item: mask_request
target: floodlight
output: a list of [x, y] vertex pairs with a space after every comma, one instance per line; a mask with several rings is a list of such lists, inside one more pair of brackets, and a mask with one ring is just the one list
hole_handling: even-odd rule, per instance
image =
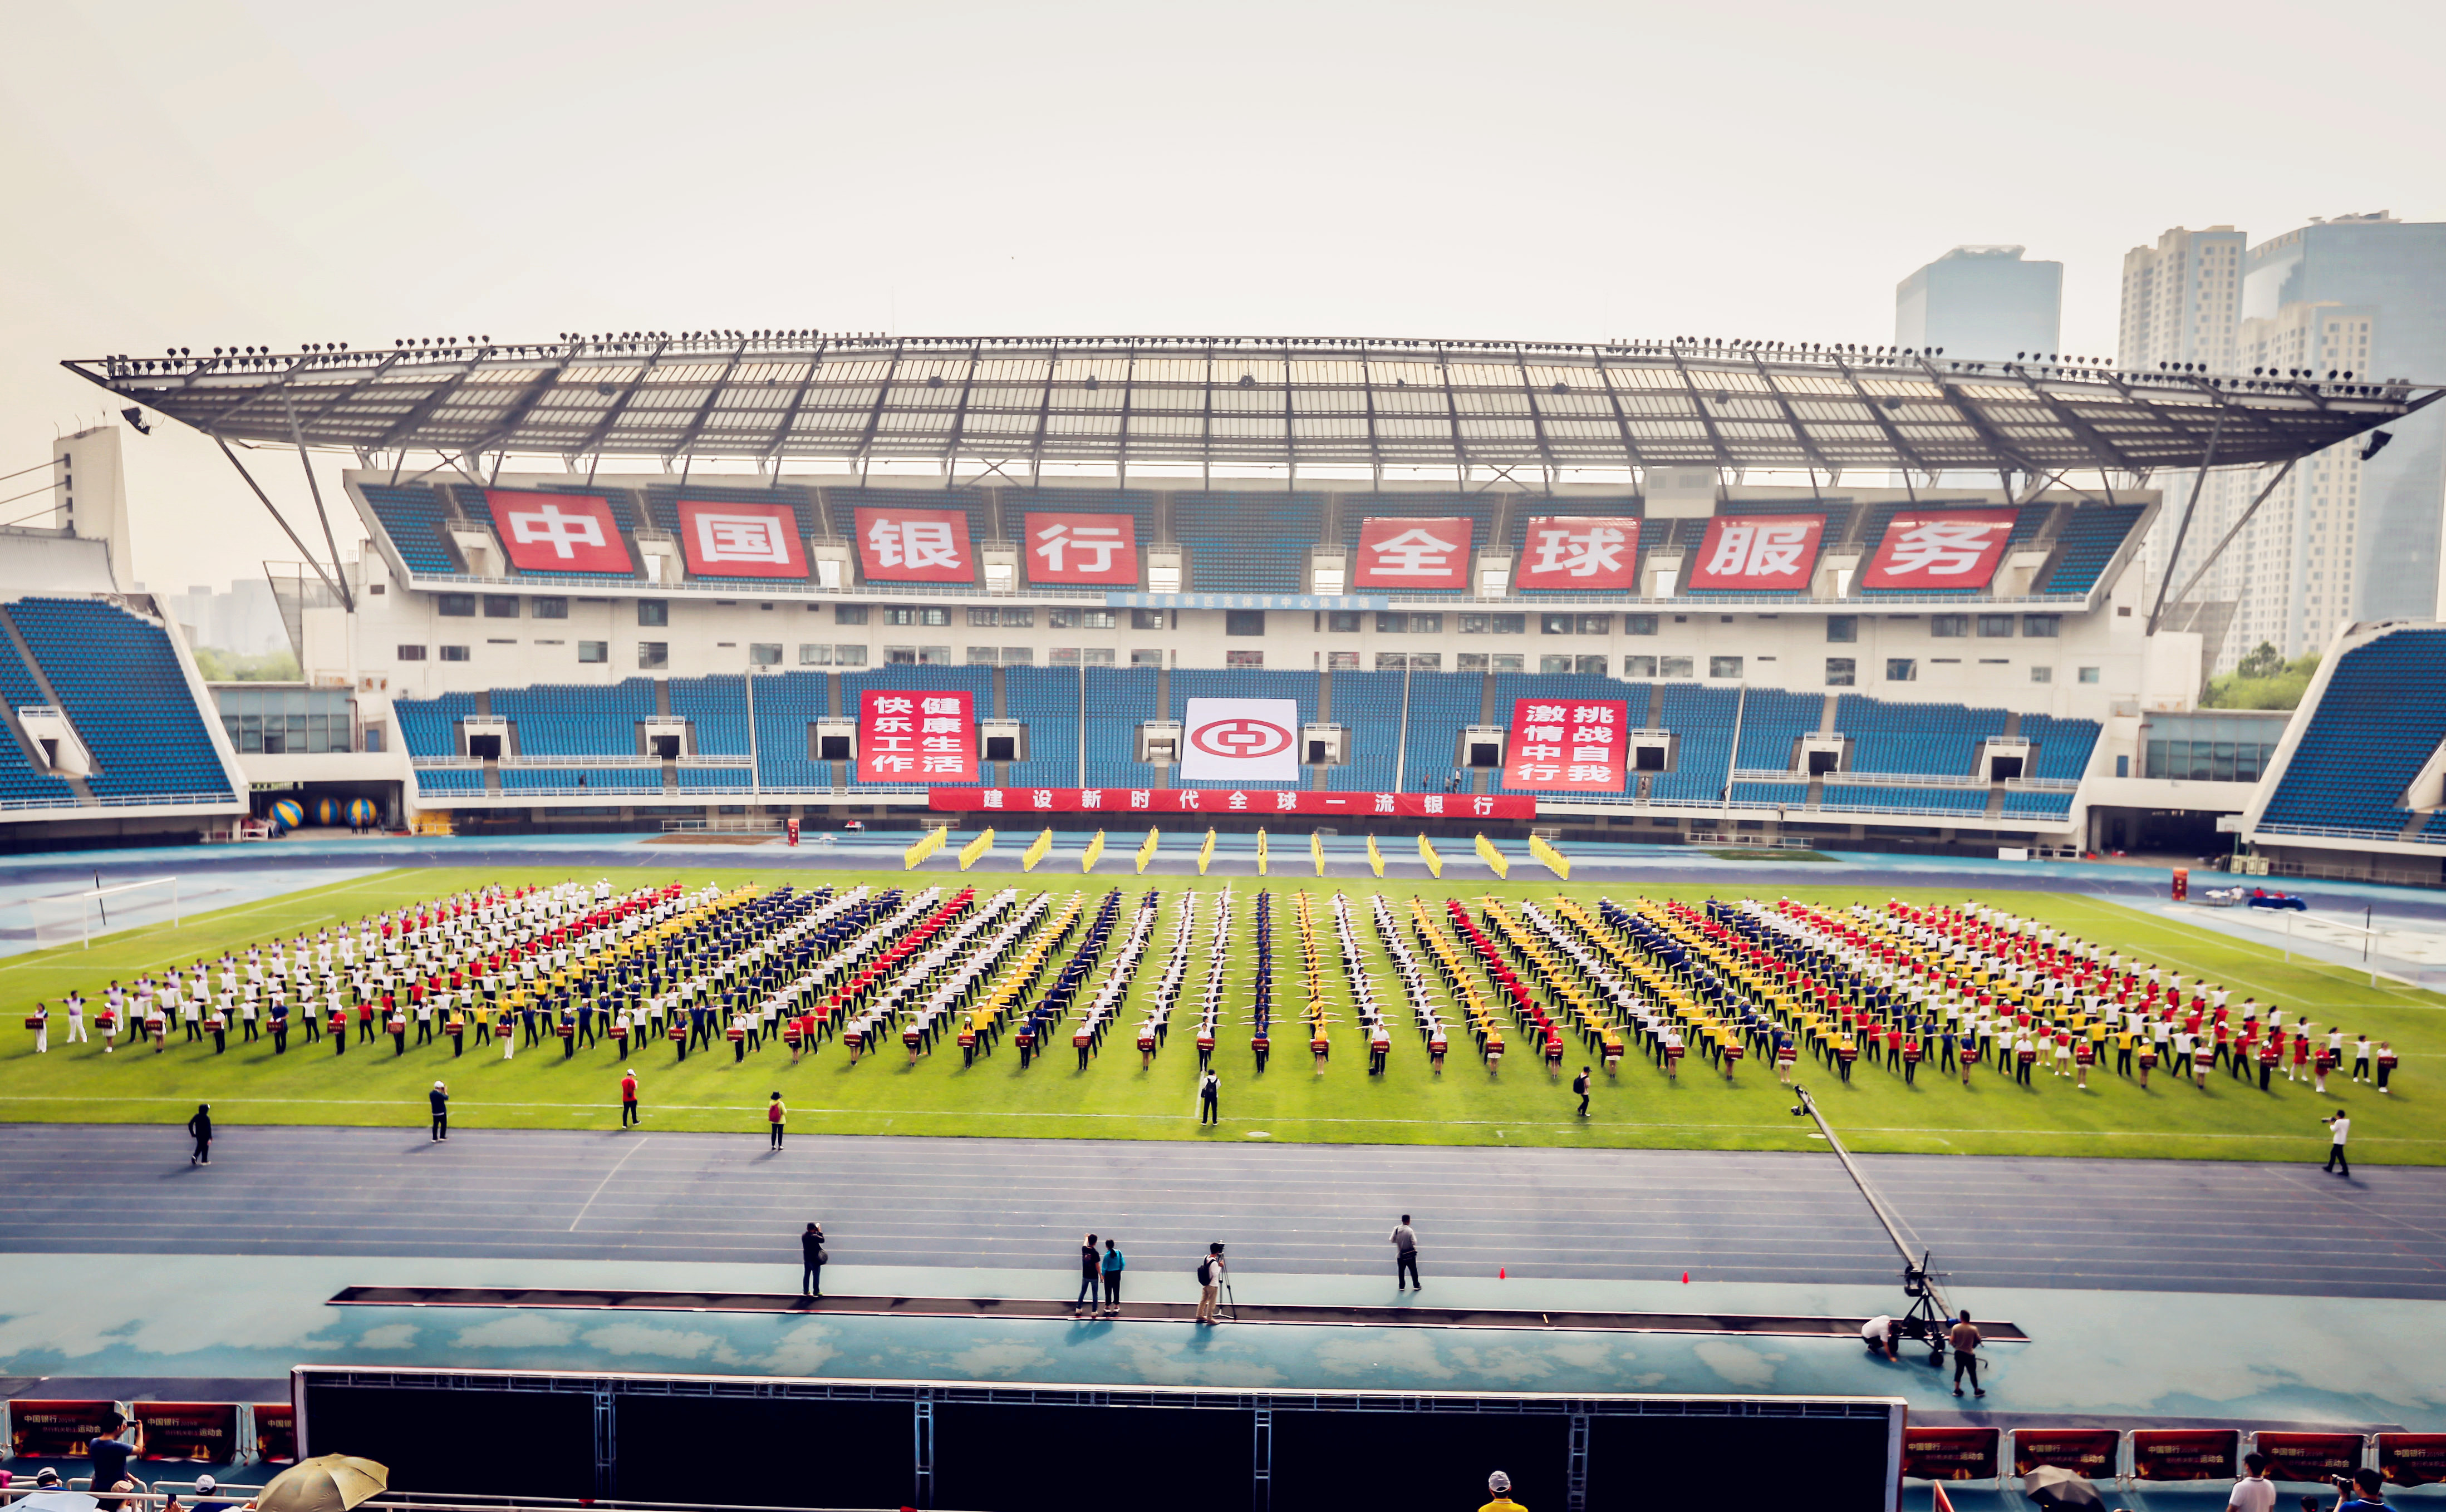
[[2365, 461], [2371, 459], [2395, 439], [2391, 433], [2380, 430], [2372, 432], [2367, 445], [2360, 453], [2360, 458]]
[[122, 419], [141, 435], [150, 435], [151, 428], [142, 419], [142, 410], [138, 407], [127, 407], [121, 412]]

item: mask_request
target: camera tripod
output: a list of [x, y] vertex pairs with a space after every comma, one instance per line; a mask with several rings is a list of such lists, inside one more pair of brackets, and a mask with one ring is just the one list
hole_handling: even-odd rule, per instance
[[1942, 1367], [1954, 1317], [1929, 1265], [1930, 1252], [1921, 1246], [1914, 1260], [1915, 1237], [1906, 1240], [1905, 1228], [1862, 1174], [1805, 1088], [1796, 1084], [1797, 1104], [1791, 1113], [1812, 1118], [1867, 1203], [1903, 1260], [1903, 1289], [1909, 1303], [1904, 1313], [1894, 1320], [1898, 1335], [1924, 1342], [1930, 1352], [1929, 1364]]

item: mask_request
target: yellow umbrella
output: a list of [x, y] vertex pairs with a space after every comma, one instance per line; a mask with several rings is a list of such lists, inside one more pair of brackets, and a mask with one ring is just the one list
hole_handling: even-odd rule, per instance
[[258, 1512], [345, 1512], [387, 1489], [387, 1466], [358, 1457], [330, 1454], [302, 1460], [273, 1479], [254, 1501]]

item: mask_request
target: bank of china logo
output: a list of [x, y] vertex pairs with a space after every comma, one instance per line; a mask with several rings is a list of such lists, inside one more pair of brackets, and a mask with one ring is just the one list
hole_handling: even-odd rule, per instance
[[1221, 758], [1242, 760], [1258, 759], [1277, 754], [1292, 743], [1291, 734], [1279, 725], [1264, 720], [1240, 718], [1214, 721], [1198, 727], [1191, 734], [1191, 743], [1199, 750]]

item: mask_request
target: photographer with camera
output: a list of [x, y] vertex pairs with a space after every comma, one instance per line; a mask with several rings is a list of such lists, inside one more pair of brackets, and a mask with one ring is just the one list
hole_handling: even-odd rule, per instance
[[[2389, 1512], [2382, 1499], [2383, 1484], [2381, 1473], [2379, 1469], [2363, 1467], [2347, 1476], [2341, 1475], [2330, 1478], [2338, 1498], [2329, 1512]], [[2318, 1512], [2316, 1497], [2304, 1496], [2301, 1500], [2304, 1512]]]

